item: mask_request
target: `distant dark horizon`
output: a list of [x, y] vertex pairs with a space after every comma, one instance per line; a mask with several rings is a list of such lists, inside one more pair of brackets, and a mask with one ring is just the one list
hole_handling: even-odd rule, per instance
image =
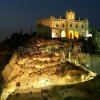
[[31, 33], [31, 25], [34, 33], [35, 30], [36, 32], [36, 19], [41, 18], [48, 18], [53, 15], [56, 17], [62, 16], [64, 19], [65, 15], [65, 12], [70, 9], [72, 9], [76, 14], [76, 18], [80, 18], [79, 17], [83, 19], [86, 18], [88, 18], [90, 23], [91, 24], [97, 28], [99, 28], [100, 30], [100, 13], [98, 12], [100, 9], [100, 5], [99, 7], [100, 1], [100, 0], [81, 0], [48, 0], [50, 1], [44, 0], [2, 0], [0, 3], [0, 41], [5, 39], [11, 35], [12, 33], [19, 32], [21, 31], [21, 27], [23, 29], [23, 33]]

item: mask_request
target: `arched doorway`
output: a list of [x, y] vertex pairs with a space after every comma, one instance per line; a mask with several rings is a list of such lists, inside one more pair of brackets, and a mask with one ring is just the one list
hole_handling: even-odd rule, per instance
[[68, 38], [70, 39], [74, 39], [74, 34], [72, 30], [70, 30], [68, 34]]
[[74, 37], [78, 39], [79, 38], [79, 34], [76, 30], [75, 35]]
[[64, 31], [61, 32], [61, 37], [66, 37], [66, 32]]

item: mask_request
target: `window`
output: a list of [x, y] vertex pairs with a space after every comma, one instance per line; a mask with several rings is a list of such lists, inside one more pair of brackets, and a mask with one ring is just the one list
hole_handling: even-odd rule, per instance
[[61, 32], [61, 37], [66, 37], [66, 32], [64, 31]]
[[74, 39], [74, 34], [73, 30], [70, 30], [68, 34], [68, 38], [70, 39]]
[[56, 23], [56, 27], [59, 27], [58, 23], [57, 25]]
[[78, 39], [79, 38], [79, 34], [76, 30], [75, 35], [74, 37]]
[[82, 32], [82, 36], [84, 36], [84, 32]]
[[78, 25], [76, 25], [76, 28], [78, 28]]
[[72, 27], [72, 24], [70, 24], [70, 27]]
[[83, 25], [80, 27], [84, 28], [84, 25]]
[[65, 26], [63, 23], [62, 25], [63, 29]]

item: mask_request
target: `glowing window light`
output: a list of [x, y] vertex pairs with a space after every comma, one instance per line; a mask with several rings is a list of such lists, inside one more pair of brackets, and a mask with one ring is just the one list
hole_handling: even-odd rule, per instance
[[52, 32], [52, 38], [55, 38], [56, 37], [56, 33]]
[[68, 38], [70, 39], [74, 39], [74, 34], [72, 30], [70, 30], [68, 34]]
[[76, 30], [75, 35], [75, 36], [78, 40], [79, 37], [79, 34]]
[[59, 37], [58, 34], [59, 33], [55, 30], [52, 30], [52, 38], [56, 38]]
[[61, 32], [61, 37], [66, 37], [66, 32], [64, 31]]

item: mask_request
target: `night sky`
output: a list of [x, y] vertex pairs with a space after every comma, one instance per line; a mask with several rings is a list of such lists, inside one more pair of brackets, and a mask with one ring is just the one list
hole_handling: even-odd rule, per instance
[[35, 31], [35, 24], [36, 19], [41, 18], [45, 18], [50, 16], [53, 15], [56, 17], [62, 16], [63, 18], [64, 16], [66, 11], [70, 9], [74, 10], [76, 13], [78, 17], [76, 18], [88, 18], [89, 20], [95, 27], [100, 28], [100, 0], [0, 0], [0, 40], [2, 40], [9, 36], [12, 33], [16, 32], [20, 32], [21, 28], [23, 29], [23, 32], [27, 33], [27, 32], [29, 33], [31, 29], [31, 25], [33, 27], [33, 31]]

